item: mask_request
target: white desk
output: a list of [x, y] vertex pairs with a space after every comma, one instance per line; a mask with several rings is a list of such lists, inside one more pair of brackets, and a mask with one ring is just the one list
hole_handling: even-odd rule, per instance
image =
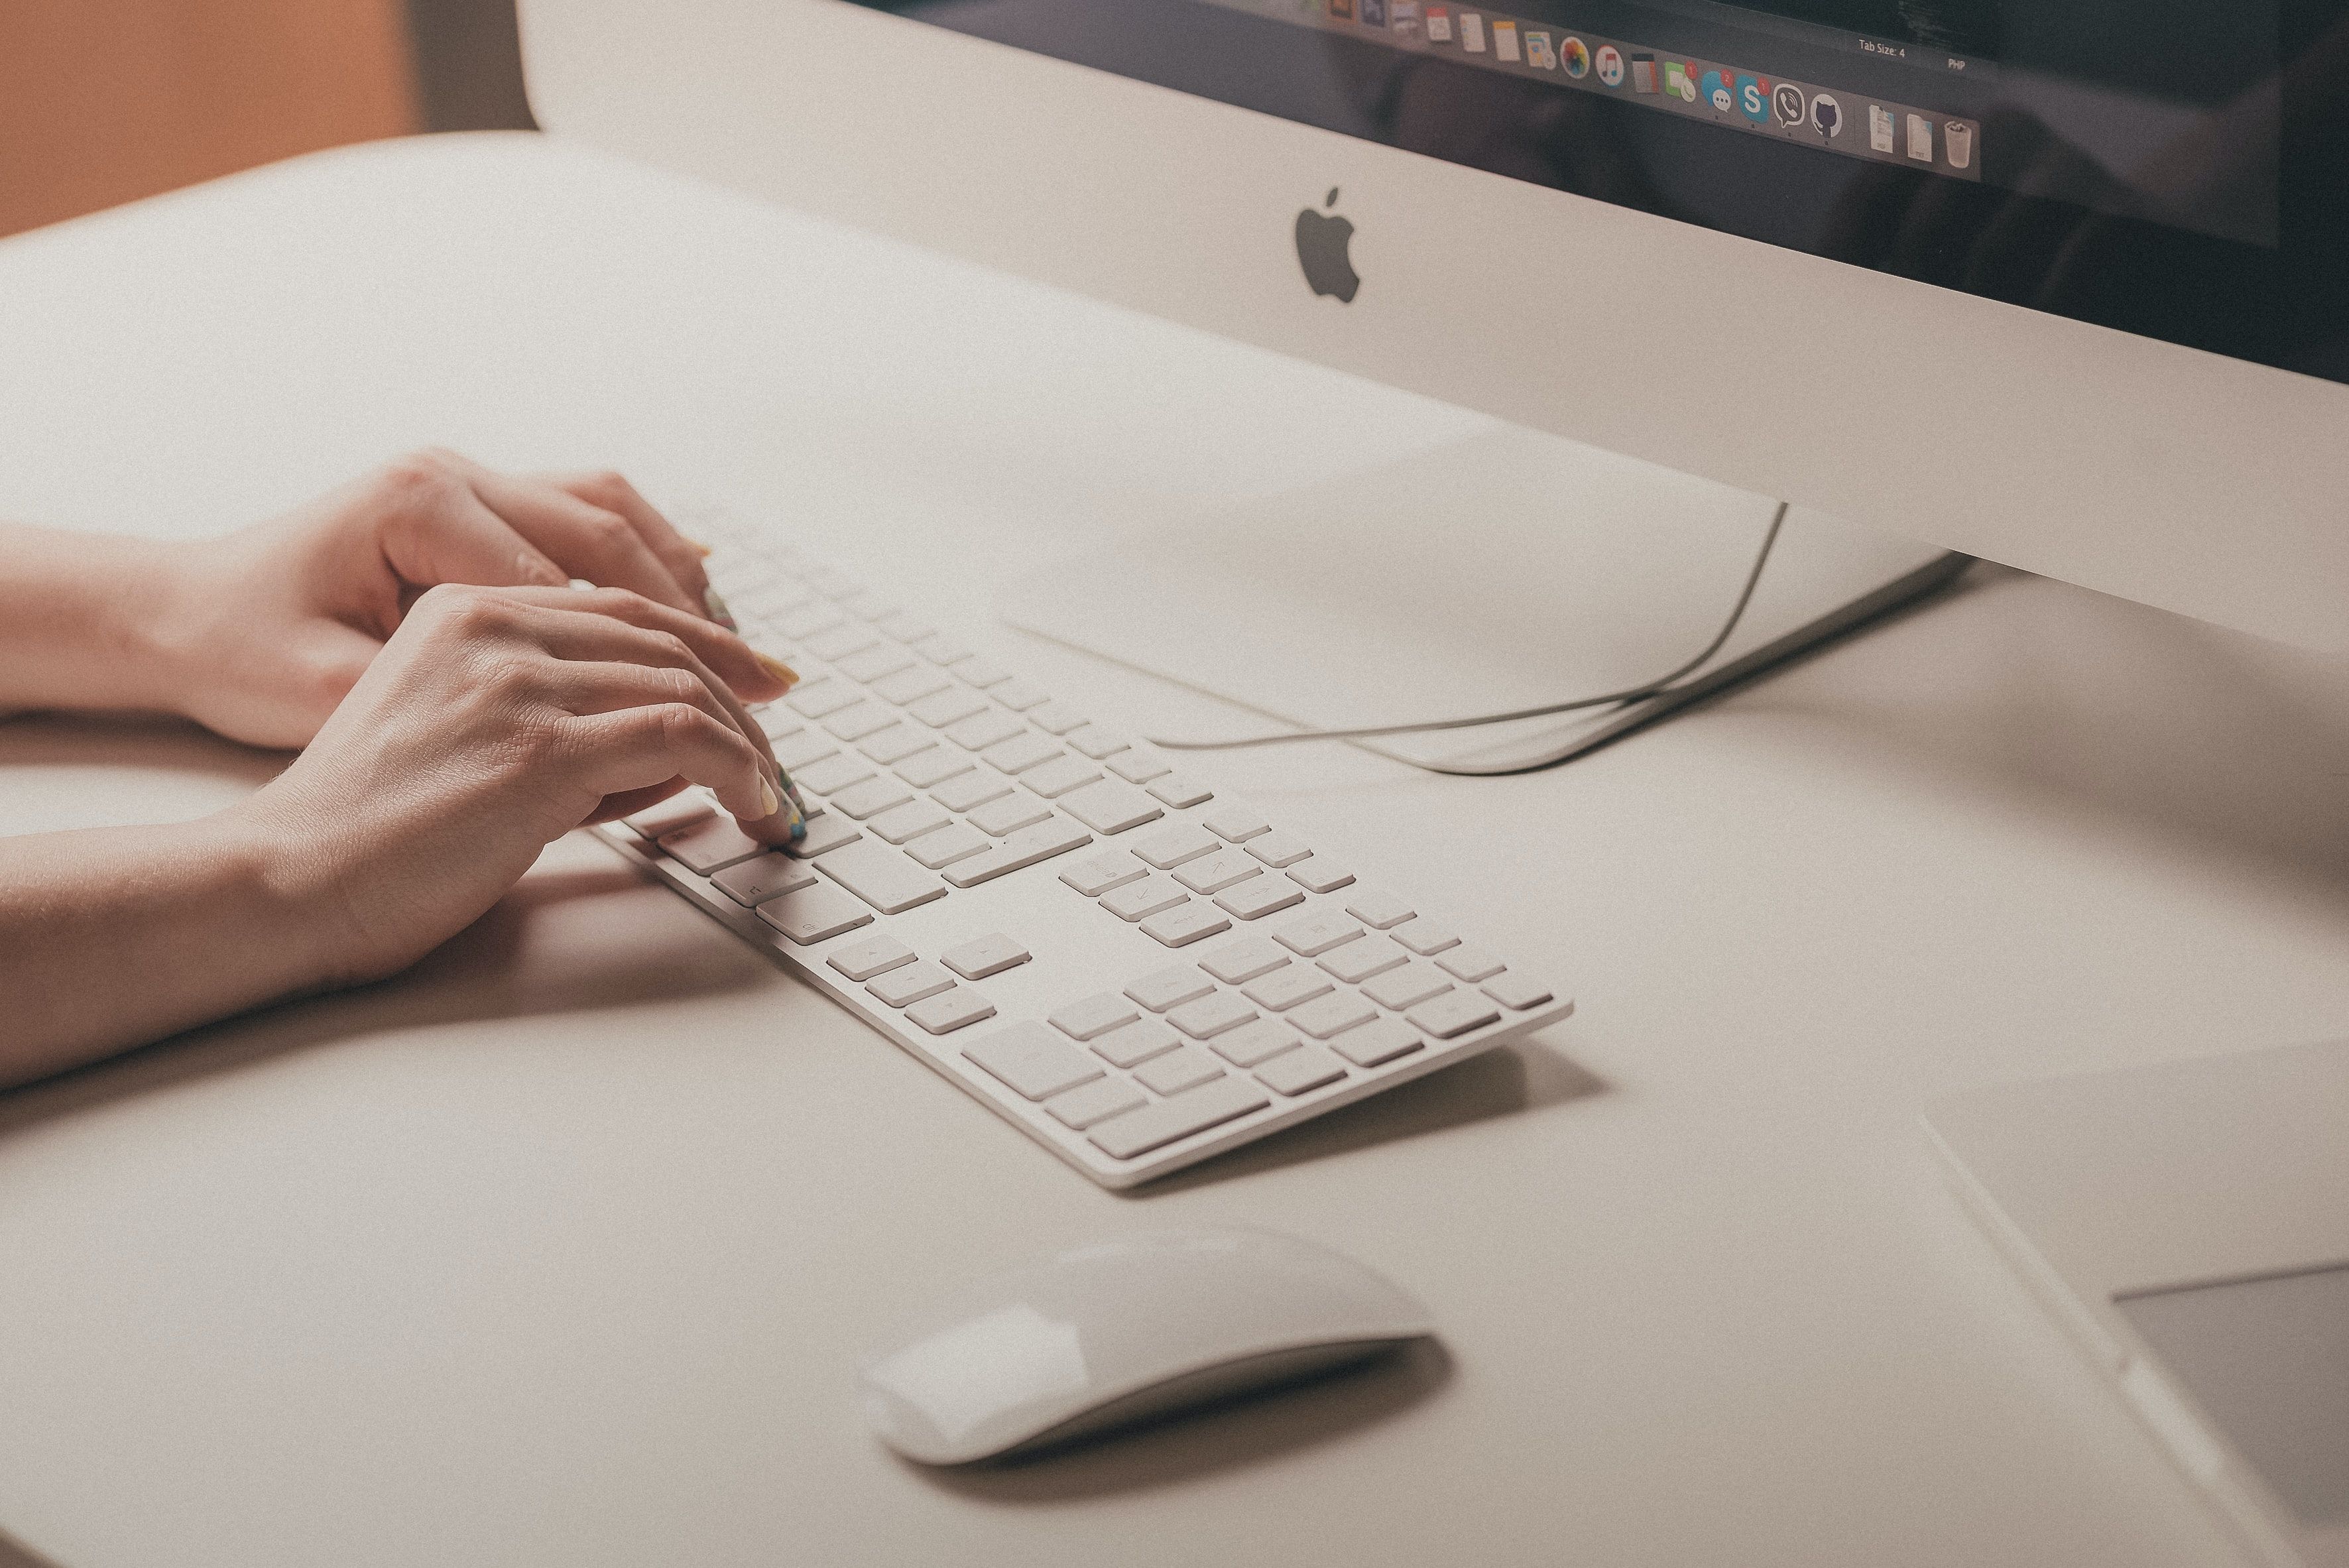
[[[2349, 1027], [2349, 681], [2341, 670], [2057, 585], [1992, 574], [1967, 593], [1720, 706], [1559, 772], [1490, 783], [1435, 780], [1347, 751], [1232, 756], [1216, 776], [1309, 819], [1332, 847], [1556, 957], [1583, 1011], [1537, 1046], [1473, 1063], [1134, 1198], [1099, 1191], [589, 841], [567, 841], [502, 909], [406, 979], [244, 1021], [0, 1103], [0, 1525], [60, 1565], [1186, 1563], [2178, 1564], [2228, 1562], [2223, 1538], [1945, 1193], [1915, 1123], [1930, 1097], [1998, 1079], [2322, 1037]], [[1461, 431], [1471, 420], [1309, 368], [1031, 290], [520, 138], [377, 149], [283, 168], [0, 246], [0, 512], [74, 525], [198, 532], [257, 517], [406, 446], [441, 439], [502, 464], [617, 462], [658, 495], [723, 488], [773, 500], [826, 551], [883, 572], [1105, 717], [1172, 721], [1184, 712], [1148, 682], [987, 628], [982, 585], [1043, 549]], [[1425, 1295], [1444, 1328], [1449, 1367], [1426, 1361], [1011, 1472], [932, 1476], [893, 1460], [860, 1430], [850, 1377], [877, 1324], [953, 1281], [1105, 1231], [1174, 1222], [1261, 1222], [1351, 1250]], [[24, 830], [202, 810], [266, 774], [267, 761], [173, 731], [23, 721], [0, 727], [0, 823]]]

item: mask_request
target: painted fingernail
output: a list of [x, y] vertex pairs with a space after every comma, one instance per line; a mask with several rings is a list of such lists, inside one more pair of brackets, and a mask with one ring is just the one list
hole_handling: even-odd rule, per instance
[[781, 810], [781, 799], [773, 785], [761, 777], [761, 796], [764, 817], [772, 817]]
[[712, 547], [708, 544], [687, 536], [680, 535], [681, 540], [691, 548], [700, 556], [706, 559], [714, 553]]
[[805, 799], [794, 783], [790, 779], [787, 773], [782, 778], [782, 787], [803, 816], [808, 814]]
[[725, 601], [715, 588], [705, 588], [704, 598], [705, 607], [711, 620], [729, 630], [738, 630], [737, 624], [731, 615]]
[[801, 678], [792, 668], [773, 655], [754, 650], [755, 656], [771, 676], [789, 687], [797, 686]]

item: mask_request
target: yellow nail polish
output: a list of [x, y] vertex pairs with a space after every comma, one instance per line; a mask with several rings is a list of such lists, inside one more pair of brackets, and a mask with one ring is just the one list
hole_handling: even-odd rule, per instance
[[761, 665], [771, 675], [789, 687], [798, 685], [801, 678], [791, 666], [771, 655], [754, 650], [755, 655]]
[[700, 556], [706, 559], [715, 553], [712, 547], [690, 537], [680, 535], [681, 539]]
[[764, 817], [772, 817], [781, 810], [781, 800], [773, 784], [761, 777], [761, 798]]

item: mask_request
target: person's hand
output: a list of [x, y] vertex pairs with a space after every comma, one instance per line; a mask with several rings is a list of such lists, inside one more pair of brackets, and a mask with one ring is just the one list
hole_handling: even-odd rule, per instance
[[[441, 450], [403, 458], [285, 516], [200, 544], [176, 547], [157, 583], [145, 635], [165, 651], [170, 706], [219, 733], [248, 744], [291, 748], [306, 744], [398, 628], [419, 594], [439, 584], [563, 587], [574, 579], [627, 591], [682, 614], [732, 627], [700, 564], [705, 551], [686, 539], [617, 474], [514, 478]], [[772, 661], [770, 675], [789, 681], [790, 672]]]
[[228, 831], [263, 854], [307, 914], [311, 985], [351, 984], [397, 972], [480, 916], [530, 867], [547, 843], [576, 827], [638, 811], [691, 783], [709, 787], [754, 839], [784, 844], [802, 819], [761, 730], [742, 705], [780, 695], [784, 686], [739, 638], [704, 619], [623, 590], [438, 588], [422, 594], [352, 690], [287, 771], [224, 816]]

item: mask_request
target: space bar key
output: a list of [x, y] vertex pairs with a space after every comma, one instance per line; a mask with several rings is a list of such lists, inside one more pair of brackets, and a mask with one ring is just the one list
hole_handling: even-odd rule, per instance
[[1017, 831], [994, 849], [947, 866], [942, 874], [957, 887], [969, 887], [1050, 858], [1091, 841], [1092, 834], [1072, 821], [1057, 816], [1050, 820]]

